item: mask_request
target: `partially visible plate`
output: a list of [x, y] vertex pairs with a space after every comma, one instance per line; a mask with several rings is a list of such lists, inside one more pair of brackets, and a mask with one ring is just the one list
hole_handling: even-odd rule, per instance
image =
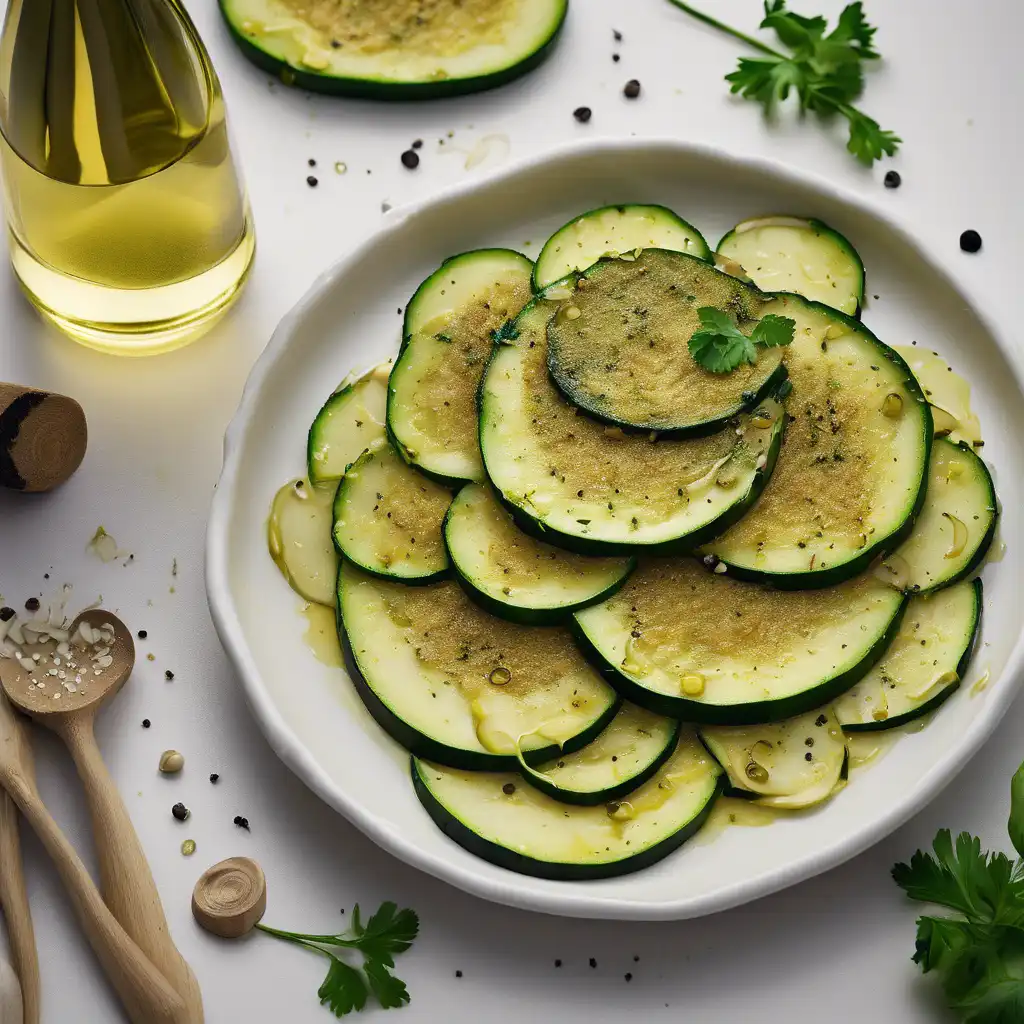
[[[991, 734], [1016, 691], [1024, 655], [1018, 581], [1024, 574], [1021, 515], [1024, 480], [1024, 402], [1021, 359], [933, 256], [878, 211], [818, 179], [771, 163], [672, 141], [621, 140], [569, 147], [390, 215], [376, 234], [322, 276], [279, 326], [253, 371], [226, 439], [225, 463], [209, 523], [207, 582], [213, 618], [262, 729], [283, 761], [325, 801], [393, 855], [470, 893], [513, 906], [569, 916], [635, 919], [679, 919], [709, 914], [781, 889], [847, 860], [888, 834], [937, 795]], [[986, 568], [983, 640], [966, 684], [922, 730], [906, 736], [832, 802], [814, 811], [758, 828], [728, 828], [710, 840], [699, 837], [653, 868], [605, 882], [565, 883], [519, 876], [475, 858], [442, 835], [422, 810], [409, 781], [408, 756], [379, 729], [362, 707], [344, 671], [319, 663], [304, 641], [300, 604], [266, 553], [266, 519], [273, 493], [286, 479], [303, 474], [306, 428], [332, 386], [354, 368], [368, 367], [397, 351], [401, 311], [416, 285], [447, 256], [480, 246], [510, 246], [535, 256], [546, 236], [576, 213], [615, 202], [654, 202], [670, 206], [701, 229], [711, 245], [740, 219], [773, 211], [816, 216], [845, 234], [859, 250], [867, 267], [869, 300], [863, 319], [888, 344], [918, 343], [940, 353], [971, 382], [1003, 508], [1001, 534], [1006, 554]]]

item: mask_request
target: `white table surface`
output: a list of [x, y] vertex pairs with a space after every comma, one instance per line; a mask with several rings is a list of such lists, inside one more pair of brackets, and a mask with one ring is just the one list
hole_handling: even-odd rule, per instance
[[[247, 854], [262, 862], [269, 880], [268, 924], [324, 932], [344, 924], [339, 908], [391, 899], [420, 911], [422, 936], [398, 966], [413, 995], [399, 1022], [520, 1021], [539, 1013], [561, 1021], [690, 1020], [708, 1024], [883, 1020], [900, 1024], [949, 1020], [935, 986], [912, 966], [915, 910], [889, 881], [889, 868], [947, 825], [1004, 845], [1009, 776], [1024, 755], [1024, 703], [1018, 700], [990, 743], [931, 807], [877, 847], [839, 869], [757, 903], [701, 921], [651, 925], [561, 920], [490, 905], [417, 873], [382, 853], [320, 802], [278, 762], [256, 727], [210, 622], [203, 588], [203, 543], [207, 510], [221, 463], [221, 439], [248, 372], [275, 325], [320, 271], [378, 226], [383, 203], [398, 205], [501, 163], [499, 152], [467, 172], [465, 154], [484, 134], [505, 133], [513, 160], [568, 140], [606, 135], [674, 135], [789, 161], [877, 199], [931, 246], [954, 253], [961, 230], [975, 227], [985, 238], [982, 254], [962, 257], [963, 279], [997, 316], [1012, 317], [1020, 295], [1016, 247], [1023, 236], [1020, 37], [1024, 34], [1024, 6], [1012, 0], [979, 0], [967, 6], [929, 0], [868, 0], [886, 62], [871, 73], [863, 107], [906, 140], [899, 158], [865, 171], [844, 152], [841, 136], [790, 120], [768, 128], [754, 105], [729, 99], [723, 77], [743, 50], [659, 0], [576, 0], [554, 59], [529, 77], [497, 92], [437, 103], [382, 105], [312, 96], [273, 83], [237, 53], [211, 0], [192, 0], [191, 8], [224, 82], [236, 143], [249, 183], [259, 239], [256, 271], [232, 315], [191, 349], [149, 360], [118, 360], [79, 348], [36, 319], [9, 274], [0, 275], [0, 378], [67, 392], [81, 400], [90, 424], [90, 452], [75, 479], [45, 498], [0, 493], [0, 594], [13, 604], [67, 581], [81, 605], [98, 596], [149, 637], [133, 681], [101, 719], [99, 740], [148, 852], [176, 940], [202, 983], [208, 1020], [320, 1024], [332, 1018], [315, 1000], [325, 965], [315, 956], [263, 937], [228, 944], [199, 931], [188, 912], [191, 887], [203, 868], [228, 855]], [[121, 1021], [121, 1012], [72, 919], [62, 890], [37, 843], [24, 844], [43, 971], [45, 1023]], [[35, 734], [43, 797], [90, 862], [88, 819], [65, 755], [48, 736]], [[128, 567], [100, 563], [85, 547], [100, 523], [136, 558]], [[755, 0], [704, 0], [704, 6], [740, 27], [754, 27], [761, 8]], [[157, 776], [157, 757], [168, 746], [185, 753], [186, 771], [174, 780]], [[421, 167], [410, 173], [397, 159], [413, 138], [424, 138]], [[801, 13], [839, 12], [840, 0], [802, 0]], [[903, 188], [883, 191], [880, 178], [890, 166], [902, 172]], [[641, 99], [623, 99], [621, 85], [634, 76], [643, 82]], [[577, 125], [570, 112], [581, 103], [594, 108], [590, 124]], [[193, 810], [184, 826], [169, 815], [178, 799]], [[306, 186], [309, 157], [317, 159], [318, 188]], [[251, 835], [231, 824], [236, 813], [250, 818]], [[190, 859], [178, 851], [187, 836], [199, 847]]]

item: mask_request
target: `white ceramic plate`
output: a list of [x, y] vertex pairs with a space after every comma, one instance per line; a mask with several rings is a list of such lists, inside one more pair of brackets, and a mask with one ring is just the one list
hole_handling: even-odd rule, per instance
[[[937, 263], [883, 215], [821, 181], [767, 162], [734, 159], [718, 151], [671, 142], [625, 141], [577, 145], [392, 214], [377, 234], [322, 276], [280, 326], [255, 367], [227, 436], [224, 472], [214, 502], [208, 533], [208, 590], [214, 620], [261, 726], [278, 754], [320, 797], [396, 857], [470, 892], [506, 904], [570, 916], [645, 919], [689, 918], [725, 909], [800, 881], [850, 858], [885, 836], [935, 797], [988, 737], [1012, 698], [1021, 672], [1021, 608], [1016, 583], [1024, 573], [1024, 545], [1019, 544], [1024, 473], [1024, 405], [1018, 356]], [[729, 828], [709, 842], [696, 839], [651, 869], [606, 882], [564, 883], [519, 876], [475, 858], [443, 836], [420, 807], [409, 780], [408, 757], [370, 720], [343, 670], [320, 665], [304, 642], [300, 604], [266, 554], [265, 526], [270, 501], [279, 484], [303, 473], [307, 426], [332, 387], [354, 368], [364, 368], [395, 353], [401, 320], [397, 313], [420, 281], [449, 255], [481, 246], [510, 246], [535, 255], [548, 234], [578, 212], [613, 202], [655, 202], [670, 206], [701, 229], [711, 245], [733, 224], [746, 217], [776, 211], [814, 215], [846, 234], [864, 257], [870, 294], [864, 321], [891, 345], [916, 341], [940, 352], [971, 382], [1003, 508], [1004, 559], [986, 567], [983, 640], [968, 681], [923, 730], [901, 739], [887, 756], [825, 807], [757, 829]], [[986, 671], [991, 680], [976, 694], [970, 685]]]

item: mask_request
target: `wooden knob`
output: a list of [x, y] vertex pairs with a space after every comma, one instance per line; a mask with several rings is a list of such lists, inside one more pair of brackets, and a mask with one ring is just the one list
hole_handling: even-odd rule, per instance
[[66, 481], [82, 462], [87, 447], [87, 425], [83, 409], [73, 398], [49, 392], [35, 390], [15, 384], [0, 383], [0, 486], [31, 492], [47, 491]]
[[266, 910], [266, 881], [263, 871], [255, 861], [243, 856], [225, 860], [208, 869], [197, 882], [193, 893], [192, 909], [195, 919], [204, 929], [224, 938], [236, 938], [249, 933], [262, 918]]

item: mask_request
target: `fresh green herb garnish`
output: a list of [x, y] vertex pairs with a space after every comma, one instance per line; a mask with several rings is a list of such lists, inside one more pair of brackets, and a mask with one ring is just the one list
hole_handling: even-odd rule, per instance
[[767, 55], [763, 58], [740, 58], [738, 69], [726, 76], [732, 91], [762, 104], [767, 115], [794, 90], [799, 100], [801, 112], [811, 111], [826, 118], [839, 114], [849, 122], [848, 150], [860, 161], [869, 166], [884, 155], [893, 156], [903, 140], [851, 104], [863, 91], [864, 79], [862, 62], [880, 58], [873, 45], [876, 28], [867, 23], [860, 0], [850, 4], [841, 12], [836, 27], [826, 35], [827, 19], [823, 17], [805, 17], [787, 10], [785, 0], [765, 0], [762, 28], [773, 30], [790, 53], [782, 53], [694, 8], [681, 0], [668, 0], [688, 14], [728, 34]]
[[[417, 913], [409, 909], [399, 909], [394, 902], [385, 902], [364, 925], [361, 920], [358, 904], [353, 907], [351, 928], [346, 932], [335, 935], [311, 935], [283, 931], [261, 924], [255, 926], [268, 934], [316, 951], [329, 960], [330, 964], [327, 976], [318, 991], [321, 1004], [326, 1004], [337, 1018], [363, 1009], [371, 992], [382, 1008], [397, 1008], [409, 1002], [410, 998], [405, 983], [390, 973], [394, 966], [394, 956], [409, 949], [418, 932], [419, 924]], [[326, 946], [360, 951], [363, 958], [361, 971], [343, 960]]]
[[965, 1024], [1017, 1024], [1024, 1019], [1024, 764], [1013, 777], [1008, 831], [1020, 860], [1002, 853], [982, 852], [980, 839], [962, 832], [954, 843], [949, 830], [940, 830], [933, 843], [934, 856], [918, 850], [908, 864], [897, 864], [892, 871], [894, 880], [912, 899], [949, 908], [959, 915], [955, 917], [924, 916], [918, 919], [915, 960], [925, 973], [937, 970], [950, 1008], [958, 1011]]
[[741, 332], [729, 315], [714, 307], [701, 307], [697, 312], [703, 327], [691, 336], [687, 346], [693, 359], [703, 368], [713, 373], [729, 373], [743, 363], [755, 364], [757, 357], [757, 346], [772, 347], [791, 344], [794, 336], [795, 323], [791, 318], [768, 314], [757, 323], [749, 336]]

